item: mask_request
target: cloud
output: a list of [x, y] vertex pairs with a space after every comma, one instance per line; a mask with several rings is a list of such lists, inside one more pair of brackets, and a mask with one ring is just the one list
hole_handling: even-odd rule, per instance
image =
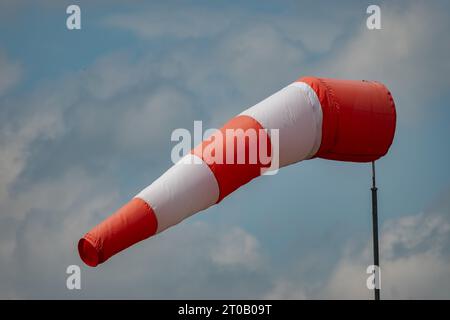
[[[1, 297], [57, 297], [65, 292], [65, 268], [70, 264], [81, 264], [76, 251], [76, 243], [81, 235], [120, 206], [120, 190], [115, 171], [121, 159], [144, 162], [158, 153], [158, 146], [169, 145], [170, 132], [173, 125], [181, 125], [192, 116], [190, 98], [174, 87], [151, 87], [149, 71], [153, 70], [148, 60], [129, 61], [124, 53], [113, 53], [98, 60], [84, 70], [39, 84], [27, 94], [3, 101], [1, 113], [8, 116], [0, 118], [0, 222], [2, 235], [0, 245]], [[160, 171], [153, 160], [152, 170]]]
[[90, 97], [95, 99], [106, 100], [119, 96], [132, 90], [136, 90], [141, 81], [148, 79], [151, 75], [152, 66], [145, 68], [141, 67], [149, 61], [141, 61], [141, 63], [136, 63], [130, 59], [130, 56], [123, 52], [115, 52], [101, 57], [87, 70], [80, 74], [80, 78], [84, 80], [80, 85], [86, 90]]
[[439, 41], [435, 39], [445, 38], [450, 27], [447, 11], [441, 3], [431, 3], [413, 2], [399, 5], [388, 3], [381, 6], [382, 30], [368, 30], [362, 22], [357, 33], [346, 41], [342, 45], [324, 64], [323, 60], [315, 67], [322, 71], [321, 73], [330, 77], [376, 80], [383, 82], [390, 88], [397, 103], [397, 108], [400, 114], [399, 121], [403, 121], [416, 123], [425, 113], [427, 108], [422, 107], [439, 98], [435, 95], [445, 92], [450, 85], [448, 74], [450, 70], [450, 64], [448, 58], [450, 51], [450, 43], [446, 41]]
[[[296, 233], [306, 229], [295, 228], [295, 235], [285, 234], [290, 246], [281, 245], [259, 230], [247, 228], [243, 224], [211, 223], [199, 215], [118, 255], [97, 269], [82, 268], [82, 292], [69, 292], [65, 287], [65, 268], [70, 264], [81, 264], [76, 251], [76, 242], [82, 234], [116, 209], [139, 188], [152, 181], [170, 165], [170, 132], [177, 127], [191, 128], [193, 119], [201, 119], [215, 126], [301, 75], [308, 73], [347, 78], [373, 78], [383, 81], [392, 89], [403, 118], [421, 105], [420, 97], [441, 96], [449, 84], [446, 79], [448, 44], [434, 39], [443, 38], [449, 27], [445, 11], [434, 5], [407, 4], [404, 8], [382, 7], [383, 31], [364, 30], [364, 18], [356, 34], [348, 25], [347, 7], [336, 14], [340, 19], [330, 19], [331, 14], [302, 9], [289, 13], [230, 10], [183, 8], [144, 10], [138, 13], [122, 13], [107, 17], [103, 22], [104, 32], [126, 30], [137, 36], [138, 45], [119, 51], [106, 53], [82, 70], [43, 82], [18, 97], [8, 96], [25, 73], [20, 63], [0, 54], [0, 96], [2, 105], [0, 125], [0, 296], [34, 298], [268, 298], [279, 299], [328, 298], [371, 298], [372, 293], [366, 288], [366, 268], [371, 262], [371, 244], [361, 237], [345, 247], [319, 245], [330, 238], [315, 237], [298, 251], [302, 238]], [[383, 298], [449, 297], [448, 206], [438, 210], [386, 221], [381, 240]], [[236, 199], [227, 201], [239, 211], [256, 215], [258, 210], [244, 209]], [[292, 204], [284, 204], [275, 210], [289, 211]], [[321, 190], [321, 180], [315, 180], [314, 191]]]
[[[230, 298], [255, 296], [268, 285], [264, 278], [265, 272], [255, 270], [243, 259], [222, 260], [216, 261], [216, 252], [223, 252], [223, 245], [219, 239], [228, 238], [228, 229], [200, 222], [190, 222], [184, 223], [169, 231], [128, 249], [96, 269], [88, 268], [81, 263], [76, 252], [76, 242], [79, 236], [78, 231], [102, 219], [106, 212], [111, 212], [111, 203], [115, 203], [115, 199], [108, 192], [103, 192], [104, 198], [97, 196], [84, 203], [85, 195], [72, 193], [73, 204], [65, 207], [63, 202], [56, 202], [57, 208], [51, 207], [44, 210], [32, 209], [24, 220], [18, 224], [11, 250], [7, 250], [3, 241], [2, 246], [0, 266], [3, 271], [0, 277], [2, 285], [0, 296], [4, 298], [177, 298]], [[74, 263], [82, 267], [82, 291], [72, 292], [65, 288], [66, 267]], [[231, 227], [239, 232], [239, 236], [235, 240], [237, 245], [241, 245], [238, 241], [243, 240], [245, 245], [249, 238], [255, 238], [242, 228]], [[237, 256], [241, 254], [240, 247], [228, 248], [227, 254]], [[95, 183], [91, 187], [83, 175], [82, 177], [86, 192], [90, 192]], [[248, 254], [257, 256], [262, 253], [254, 248]], [[12, 226], [2, 221], [2, 229]]]
[[[262, 28], [273, 27], [285, 38], [315, 53], [322, 53], [330, 50], [334, 42], [343, 32], [343, 22], [345, 22], [346, 16], [342, 20], [342, 14], [352, 8], [351, 4], [343, 3], [338, 9], [334, 8], [335, 15], [330, 14], [329, 10], [306, 6], [295, 3], [291, 6], [285, 4], [268, 13], [262, 8], [252, 8], [243, 6], [238, 9], [234, 6], [222, 6], [218, 8], [213, 5], [208, 7], [200, 6], [187, 8], [174, 4], [169, 4], [163, 7], [157, 6], [147, 7], [140, 11], [109, 15], [102, 20], [102, 26], [129, 31], [142, 40], [153, 40], [163, 37], [173, 40], [199, 40], [203, 39], [214, 40], [219, 40], [228, 34], [238, 30], [245, 30], [250, 26]], [[317, 13], [315, 17], [311, 18], [311, 13]], [[320, 37], [315, 36], [320, 33]]]
[[[300, 262], [280, 269], [274, 265], [273, 254], [268, 256], [271, 260], [261, 259], [266, 256], [255, 236], [239, 227], [222, 227], [194, 221], [185, 222], [116, 256], [97, 270], [83, 267], [83, 291], [74, 296], [64, 288], [64, 268], [70, 264], [81, 264], [75, 250], [80, 230], [86, 230], [109, 214], [119, 205], [117, 190], [104, 188], [108, 183], [102, 178], [89, 176], [79, 171], [72, 171], [60, 180], [36, 186], [27, 192], [27, 202], [22, 199], [22, 210], [27, 210], [24, 221], [2, 221], [2, 227], [9, 230], [7, 239], [2, 239], [1, 253], [2, 269], [3, 297], [48, 298], [65, 297], [108, 298], [229, 298], [233, 297], [279, 299], [330, 298], [371, 298], [371, 292], [365, 288], [366, 275], [364, 270], [371, 262], [371, 243], [366, 244], [365, 248], [352, 251], [352, 247], [347, 248], [328, 276], [324, 273], [319, 279], [315, 279], [303, 268], [308, 262], [308, 257], [302, 257]], [[448, 278], [448, 258], [443, 257], [448, 246], [448, 217], [421, 214], [388, 221], [385, 226], [381, 239], [383, 290], [383, 298], [445, 297], [448, 284], [442, 280]], [[325, 261], [313, 259], [312, 263], [320, 264]], [[292, 268], [294, 273], [286, 273], [287, 267]], [[39, 198], [41, 202], [34, 203]]]
[[[447, 199], [435, 208], [423, 213], [387, 220], [381, 231], [380, 244], [381, 290], [383, 299], [447, 299], [450, 295], [450, 272], [448, 266], [450, 262], [450, 206]], [[366, 268], [373, 263], [372, 256], [372, 243], [368, 242], [364, 247], [355, 246], [351, 242], [344, 251], [329, 277], [317, 291], [308, 293], [310, 297], [334, 299], [373, 299], [373, 292], [366, 288], [367, 277]], [[448, 191], [444, 198], [448, 198]]]
[[167, 129], [174, 129], [183, 126], [190, 119], [195, 119], [195, 114], [190, 97], [172, 87], [162, 87], [157, 89], [155, 93], [147, 97], [145, 102], [139, 106], [131, 106], [119, 123], [117, 129], [118, 135], [117, 140], [124, 150], [130, 149], [135, 150], [145, 145], [154, 146], [164, 144], [168, 144], [170, 135], [162, 136], [161, 132], [167, 132]]
[[[241, 228], [231, 228], [231, 239], [228, 230], [206, 225], [181, 226], [171, 233], [149, 240], [145, 249], [140, 245], [130, 250], [145, 250], [132, 258], [120, 258], [113, 264], [105, 264], [101, 276], [94, 270], [83, 268], [83, 281], [86, 291], [74, 295], [65, 288], [65, 268], [71, 264], [82, 264], [76, 251], [76, 242], [84, 233], [119, 207], [122, 201], [117, 174], [120, 160], [138, 161], [140, 168], [149, 166], [145, 161], [163, 152], [159, 148], [170, 147], [169, 138], [173, 127], [192, 123], [194, 112], [191, 96], [175, 84], [160, 85], [165, 81], [153, 66], [151, 57], [146, 56], [131, 62], [124, 53], [114, 53], [98, 60], [82, 71], [40, 84], [27, 95], [9, 100], [4, 111], [10, 115], [7, 121], [0, 121], [1, 138], [0, 165], [0, 226], [0, 267], [2, 271], [0, 296], [4, 298], [127, 297], [125, 291], [136, 297], [232, 297], [233, 290], [237, 296], [256, 292], [263, 282], [257, 280], [261, 274], [258, 270], [261, 255], [257, 239]], [[224, 291], [218, 292], [207, 284], [214, 278], [223, 283]], [[149, 173], [163, 171], [154, 165], [150, 165]], [[120, 269], [129, 271], [122, 277], [116, 277]], [[240, 286], [231, 286], [237, 280], [242, 281]], [[166, 277], [169, 273], [178, 277]]]
[[[450, 253], [448, 249], [450, 245], [450, 207], [448, 203], [428, 212], [392, 219], [385, 223], [381, 233], [380, 243], [381, 269], [381, 280], [382, 298], [387, 299], [447, 299], [450, 295]], [[364, 286], [368, 275], [364, 273], [368, 265], [372, 264], [372, 244], [368, 243], [362, 250], [350, 250], [343, 255], [324, 290], [324, 296], [335, 299], [350, 298], [366, 299], [372, 297], [372, 293]]]
[[[381, 229], [380, 238], [381, 292], [382, 299], [447, 299], [450, 295], [450, 225], [450, 212], [449, 191], [435, 202], [433, 206], [424, 212], [386, 220]], [[367, 289], [366, 282], [369, 276], [366, 272], [368, 266], [373, 264], [373, 253], [372, 242], [365, 237], [355, 235], [339, 248], [337, 259], [326, 259], [330, 252], [322, 252], [315, 246], [311, 244], [311, 250], [298, 260], [290, 262], [289, 266], [284, 266], [281, 273], [271, 260], [270, 275], [271, 287], [260, 297], [270, 299], [373, 299], [373, 291]], [[317, 275], [315, 271], [328, 264], [330, 268], [322, 269]]]
[[231, 24], [230, 18], [225, 12], [213, 11], [198, 7], [182, 8], [176, 5], [174, 6], [168, 5], [168, 6], [147, 10], [143, 12], [111, 15], [104, 19], [103, 24], [109, 27], [118, 28], [128, 30], [145, 39], [152, 39], [160, 37], [171, 37], [179, 39], [194, 39], [215, 36], [226, 28]]
[[46, 139], [52, 139], [61, 129], [60, 113], [55, 111], [54, 113], [49, 112], [35, 113], [29, 114], [28, 117], [20, 118], [15, 124], [13, 121], [0, 127], [0, 208], [3, 214], [9, 215], [18, 214], [9, 205], [8, 199], [11, 195], [11, 189], [13, 184], [24, 170], [29, 159], [30, 145], [39, 137]]
[[[3, 298], [44, 298], [50, 296], [56, 297], [57, 288], [64, 288], [65, 269], [69, 264], [79, 263], [76, 253], [76, 242], [79, 237], [80, 230], [85, 230], [112, 211], [117, 202], [117, 189], [104, 187], [108, 185], [106, 178], [92, 177], [80, 170], [69, 170], [64, 176], [57, 179], [33, 185], [16, 199], [7, 200], [14, 202], [10, 205], [15, 214], [10, 217], [2, 215], [0, 219], [1, 233], [6, 231], [7, 239], [2, 239], [0, 247], [0, 268], [2, 272], [0, 276], [2, 287], [0, 294]], [[95, 193], [95, 197], [89, 196]]]
[[[62, 174], [73, 166], [96, 171], [100, 162], [105, 169], [110, 170], [121, 161], [129, 161], [138, 160], [144, 162], [151, 158], [154, 164], [158, 160], [166, 165], [170, 157], [170, 133], [174, 128], [190, 126], [194, 119], [194, 105], [190, 96], [174, 85], [167, 84], [154, 66], [152, 59], [147, 56], [130, 61], [129, 55], [119, 52], [104, 56], [83, 70], [49, 81], [41, 83], [28, 94], [6, 101], [2, 112], [9, 117], [0, 119], [0, 146], [0, 200], [0, 207], [3, 207], [9, 193], [19, 191], [21, 185], [43, 178], [42, 168], [51, 168], [52, 177]], [[153, 156], [165, 152], [166, 158]]]
[[253, 270], [259, 269], [259, 268], [262, 263], [262, 258], [260, 254], [259, 244], [256, 238], [246, 232], [240, 228], [233, 228], [222, 235], [216, 248], [211, 253], [211, 258], [214, 263], [220, 267], [228, 268], [239, 267], [244, 267]]
[[282, 32], [277, 30], [272, 26], [264, 24], [255, 24], [247, 27], [238, 32], [234, 32], [224, 38], [217, 48], [218, 54], [217, 60], [226, 66], [227, 74], [231, 79], [236, 87], [241, 88], [250, 97], [259, 96], [264, 89], [276, 88], [283, 76], [287, 79], [298, 76], [297, 71], [292, 72], [304, 63], [305, 56], [302, 49], [283, 36]]
[[280, 280], [275, 282], [275, 283], [268, 293], [262, 296], [262, 299], [275, 300], [304, 300], [308, 298], [301, 286], [286, 280]]
[[5, 94], [11, 89], [20, 81], [21, 77], [23, 71], [21, 66], [18, 62], [12, 61], [8, 58], [4, 52], [0, 51], [0, 71], [1, 69], [0, 78], [0, 97]]

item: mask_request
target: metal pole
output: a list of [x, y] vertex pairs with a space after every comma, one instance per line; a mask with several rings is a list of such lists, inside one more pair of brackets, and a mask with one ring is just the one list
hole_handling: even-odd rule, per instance
[[374, 296], [375, 300], [380, 300], [380, 288], [378, 287], [379, 283], [379, 259], [378, 236], [378, 219], [377, 196], [377, 191], [375, 173], [375, 164], [372, 160], [372, 189], [371, 187], [372, 195], [372, 213], [373, 235], [373, 243], [374, 265], [376, 266], [375, 283], [377, 286], [374, 290]]

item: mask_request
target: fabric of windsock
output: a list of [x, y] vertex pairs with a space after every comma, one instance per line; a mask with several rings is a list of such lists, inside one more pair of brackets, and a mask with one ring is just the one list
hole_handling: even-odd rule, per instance
[[170, 168], [160, 177], [111, 216], [86, 233], [78, 244], [79, 255], [88, 266], [95, 266], [106, 261], [113, 255], [138, 242], [177, 224], [186, 218], [219, 202], [228, 195], [264, 172], [316, 157], [333, 160], [359, 162], [371, 162], [386, 154], [393, 140], [396, 122], [395, 104], [389, 90], [380, 82], [329, 79], [312, 77], [304, 77], [287, 86], [276, 93], [233, 118]]

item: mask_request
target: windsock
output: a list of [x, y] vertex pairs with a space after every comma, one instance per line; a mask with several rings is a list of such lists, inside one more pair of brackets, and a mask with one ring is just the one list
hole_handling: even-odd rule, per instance
[[[241, 186], [247, 183], [272, 166], [275, 160], [280, 168], [306, 159], [319, 158], [342, 161], [361, 162], [371, 162], [385, 155], [392, 144], [396, 123], [395, 105], [390, 92], [383, 84], [373, 81], [340, 80], [311, 77], [303, 77], [233, 118], [174, 165], [159, 178], [139, 193], [115, 213], [85, 234], [78, 244], [79, 255], [88, 266], [96, 266], [128, 247], [179, 223], [186, 218], [217, 203]], [[252, 153], [259, 153], [265, 144], [269, 161], [264, 161], [259, 157], [250, 162]], [[244, 161], [239, 161], [239, 150], [244, 152]], [[230, 161], [218, 161], [218, 154]], [[239, 136], [244, 136], [244, 143], [239, 145]], [[260, 132], [252, 138], [248, 132]], [[276, 140], [272, 131], [277, 133]], [[228, 132], [240, 132], [233, 135]]]

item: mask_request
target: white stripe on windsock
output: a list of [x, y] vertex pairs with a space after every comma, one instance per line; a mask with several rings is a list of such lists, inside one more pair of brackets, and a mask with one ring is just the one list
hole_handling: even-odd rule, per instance
[[308, 84], [301, 82], [294, 82], [271, 96], [250, 108], [242, 112], [241, 115], [246, 115], [251, 117], [257, 121], [266, 129], [279, 129], [279, 166], [281, 167], [310, 158], [316, 153], [320, 146], [322, 130], [322, 109], [318, 98], [315, 92]]
[[206, 163], [196, 155], [188, 154], [181, 159], [160, 177], [150, 185], [135, 196], [141, 198], [151, 206], [157, 218], [158, 224], [156, 234], [180, 222], [186, 218], [197, 212], [205, 209], [216, 203], [219, 197], [219, 189], [218, 184], [214, 175]]

